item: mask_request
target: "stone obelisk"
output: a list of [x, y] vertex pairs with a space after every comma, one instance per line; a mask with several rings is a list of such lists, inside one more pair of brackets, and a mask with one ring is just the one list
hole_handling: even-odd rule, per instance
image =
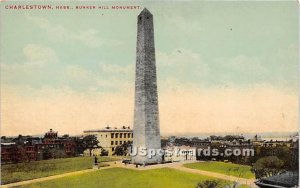
[[[158, 98], [157, 89], [156, 66], [155, 56], [154, 35], [153, 16], [145, 7], [142, 12], [138, 15], [137, 28], [137, 36], [136, 59], [136, 69], [135, 92], [134, 124], [133, 131], [133, 147], [138, 148], [145, 147], [149, 152], [149, 149], [159, 150], [161, 147], [159, 119]], [[156, 155], [149, 159], [148, 156], [142, 156], [138, 155], [131, 158], [134, 164], [147, 164], [160, 163], [162, 158], [160, 155]]]

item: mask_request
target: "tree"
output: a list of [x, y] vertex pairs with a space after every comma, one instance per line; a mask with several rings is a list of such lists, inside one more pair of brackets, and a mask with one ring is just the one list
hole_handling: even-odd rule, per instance
[[19, 137], [14, 138], [13, 141], [14, 143], [15, 141], [16, 145], [24, 145], [25, 139], [20, 133], [18, 136]]
[[197, 184], [196, 188], [215, 188], [219, 185], [219, 181], [213, 180], [206, 180]]
[[65, 138], [69, 138], [69, 135], [67, 134], [65, 134], [61, 137]]
[[[276, 156], [281, 160], [284, 162], [284, 168], [287, 170], [291, 170], [295, 169], [295, 166], [297, 169], [297, 163], [294, 162], [293, 157], [293, 153], [295, 148], [290, 148], [287, 146], [266, 147], [265, 147], [257, 146], [253, 149], [255, 149], [255, 156], [251, 158], [252, 162], [253, 163], [254, 163], [261, 158], [268, 156]], [[298, 156], [297, 155], [297, 159], [296, 161], [298, 161]], [[298, 152], [295, 154], [298, 155]]]
[[292, 153], [291, 149], [286, 146], [278, 146], [280, 147], [276, 147], [276, 156], [284, 162], [284, 167], [288, 170], [289, 170], [293, 169], [292, 158]]
[[100, 155], [101, 156], [108, 156], [108, 151], [104, 149], [102, 149]]
[[259, 179], [264, 177], [268, 177], [276, 175], [284, 171], [284, 162], [281, 160], [276, 156], [268, 156], [266, 157], [260, 158], [260, 159], [256, 161], [251, 170], [255, 173], [256, 178]]
[[83, 138], [81, 143], [80, 143], [82, 148], [85, 150], [85, 149], [89, 149], [90, 156], [92, 156], [92, 149], [98, 148], [102, 148], [98, 145], [99, 143], [99, 141], [98, 141], [96, 136], [94, 135], [88, 135]]
[[75, 146], [75, 153], [76, 155], [83, 154], [84, 150], [83, 143], [82, 145], [83, 139], [84, 138], [76, 137], [74, 138]]
[[124, 156], [128, 154], [128, 148], [132, 145], [130, 144], [126, 142], [127, 143], [123, 143], [123, 144], [116, 147], [114, 151], [113, 155]]

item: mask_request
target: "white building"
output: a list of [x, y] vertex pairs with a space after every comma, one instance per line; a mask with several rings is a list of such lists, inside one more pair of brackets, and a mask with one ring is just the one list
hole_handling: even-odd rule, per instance
[[[95, 135], [97, 138], [99, 142], [99, 146], [101, 146], [104, 150], [108, 151], [108, 155], [112, 155], [113, 154], [116, 147], [125, 143], [132, 143], [133, 136], [133, 132], [131, 128], [128, 126], [124, 126], [121, 128], [113, 128], [108, 126], [103, 129], [93, 130], [86, 130], [82, 132], [84, 132], [84, 136], [89, 135]], [[102, 149], [94, 149], [93, 148], [92, 155], [98, 156], [102, 153], [101, 152]], [[87, 149], [84, 153], [85, 155], [89, 155], [89, 151]]]
[[164, 160], [164, 161], [168, 162], [176, 162], [190, 160], [196, 160], [196, 149], [195, 147], [185, 146], [172, 146], [170, 147], [168, 146], [164, 148], [165, 153]]

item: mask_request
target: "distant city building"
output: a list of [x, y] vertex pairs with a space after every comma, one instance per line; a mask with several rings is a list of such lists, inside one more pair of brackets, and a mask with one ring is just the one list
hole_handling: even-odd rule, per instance
[[280, 146], [284, 146], [291, 147], [293, 143], [293, 142], [292, 140], [288, 141], [280, 141], [274, 140], [276, 141], [271, 140], [269, 141], [264, 141], [263, 144], [264, 147], [270, 147], [274, 148]]
[[[1, 163], [14, 163], [26, 161], [40, 160], [54, 158], [69, 157], [75, 155], [75, 143], [74, 139], [66, 137], [58, 137], [58, 133], [51, 129], [47, 132], [46, 132], [43, 138], [28, 136], [24, 136], [20, 135], [14, 138], [1, 139]], [[6, 142], [10, 140], [12, 142]]]
[[[96, 136], [100, 146], [109, 153], [107, 154], [111, 156], [114, 152], [117, 146], [119, 146], [125, 143], [131, 144], [133, 139], [133, 130], [128, 126], [124, 126], [121, 128], [113, 128], [108, 126], [103, 129], [91, 130], [87, 130], [83, 131], [84, 135], [84, 136], [89, 135], [94, 135]], [[96, 148], [92, 150], [92, 155], [99, 156], [101, 153], [102, 149], [100, 148]], [[89, 150], [85, 150], [84, 155], [89, 155]]]
[[1, 163], [19, 162], [22, 161], [29, 161], [36, 160], [37, 158], [37, 154], [35, 146], [29, 145], [25, 145], [21, 146], [17, 145], [14, 143], [4, 143], [2, 144], [1, 145]]
[[42, 152], [42, 150], [48, 149], [52, 149], [60, 152], [61, 157], [68, 156], [74, 156], [75, 154], [75, 142], [72, 138], [66, 137], [58, 137], [58, 132], [54, 132], [51, 128], [48, 132], [46, 132], [42, 140], [42, 143], [36, 145], [39, 154], [43, 153]]
[[197, 148], [183, 145], [181, 146], [169, 146], [163, 147], [164, 152], [165, 150], [165, 154], [163, 157], [163, 161], [166, 162], [177, 162], [191, 160], [196, 160], [196, 149]]
[[53, 129], [50, 129], [49, 131], [45, 133], [43, 140], [43, 143], [46, 144], [51, 144], [55, 143], [55, 142], [58, 138], [58, 132], [54, 132]]

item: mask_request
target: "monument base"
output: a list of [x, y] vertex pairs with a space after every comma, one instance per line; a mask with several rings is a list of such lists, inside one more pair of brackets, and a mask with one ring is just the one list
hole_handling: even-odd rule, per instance
[[131, 163], [133, 164], [140, 165], [144, 166], [149, 165], [161, 164], [162, 162], [162, 157], [160, 156], [156, 156], [152, 158], [149, 159], [149, 158], [142, 156], [144, 157], [140, 156], [135, 156], [137, 157], [132, 157]]
[[96, 169], [95, 170], [100, 168], [101, 167], [97, 164], [94, 164], [92, 169]]

